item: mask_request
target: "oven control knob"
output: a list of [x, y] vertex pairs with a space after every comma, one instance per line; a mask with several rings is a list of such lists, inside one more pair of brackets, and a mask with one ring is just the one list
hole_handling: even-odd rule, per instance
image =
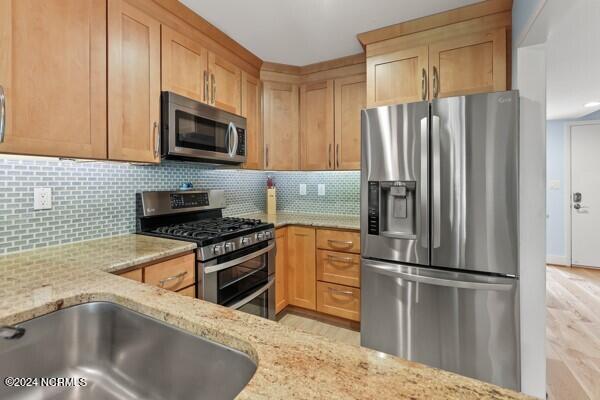
[[234, 248], [233, 243], [229, 242], [225, 243], [225, 252], [230, 252], [234, 250]]
[[220, 255], [224, 253], [224, 250], [223, 245], [217, 245], [213, 246], [213, 253], [216, 255]]
[[256, 234], [256, 239], [259, 240], [264, 240], [265, 236], [263, 232], [260, 232]]
[[250, 244], [250, 238], [248, 237], [243, 237], [241, 240], [241, 245], [244, 246]]
[[272, 233], [271, 231], [267, 231], [265, 232], [265, 236], [267, 239], [271, 239], [272, 237]]

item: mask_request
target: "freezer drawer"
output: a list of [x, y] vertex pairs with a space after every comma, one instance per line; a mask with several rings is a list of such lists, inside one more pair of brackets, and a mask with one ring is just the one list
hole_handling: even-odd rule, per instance
[[465, 273], [457, 273], [363, 259], [361, 269], [362, 278], [361, 321], [361, 345], [370, 348], [516, 390], [520, 389], [518, 290], [518, 279], [490, 277]]

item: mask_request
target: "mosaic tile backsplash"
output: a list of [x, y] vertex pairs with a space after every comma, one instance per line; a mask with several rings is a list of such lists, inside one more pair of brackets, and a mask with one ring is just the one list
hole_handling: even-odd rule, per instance
[[[234, 215], [265, 210], [265, 190], [267, 173], [273, 175], [278, 189], [278, 210], [289, 212], [344, 214], [359, 214], [359, 172], [311, 172], [269, 173], [258, 171], [208, 169], [191, 163], [163, 162], [160, 166], [137, 165], [105, 162], [76, 162], [66, 160], [0, 157], [0, 254], [126, 233], [135, 232], [135, 193], [144, 190], [174, 190], [183, 182], [192, 182], [195, 188], [212, 189], [224, 189], [227, 194], [227, 207], [224, 215]], [[52, 191], [52, 210], [33, 211], [33, 187], [50, 187]], [[317, 183], [323, 183], [326, 187], [326, 196], [317, 196]], [[301, 197], [297, 188], [300, 183], [307, 183], [307, 195]]]

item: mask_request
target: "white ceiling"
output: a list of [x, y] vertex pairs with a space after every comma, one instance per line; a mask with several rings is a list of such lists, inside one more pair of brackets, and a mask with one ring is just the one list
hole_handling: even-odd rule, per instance
[[549, 36], [546, 44], [547, 52], [547, 119], [560, 119], [577, 118], [600, 109], [600, 107], [584, 108], [584, 104], [593, 101], [600, 101], [600, 0], [569, 0], [569, 4], [561, 0], [549, 0], [546, 7], [551, 6], [552, 16], [549, 25]]
[[301, 66], [358, 53], [363, 50], [355, 36], [359, 33], [478, 2], [482, 0], [179, 0], [259, 57], [265, 61]]

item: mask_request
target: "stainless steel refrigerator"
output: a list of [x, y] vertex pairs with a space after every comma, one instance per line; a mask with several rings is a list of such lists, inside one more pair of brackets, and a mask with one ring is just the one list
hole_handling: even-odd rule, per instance
[[518, 92], [508, 91], [373, 108], [362, 111], [361, 234], [362, 257], [361, 268], [361, 341], [363, 346], [516, 390], [520, 389], [518, 221]]

